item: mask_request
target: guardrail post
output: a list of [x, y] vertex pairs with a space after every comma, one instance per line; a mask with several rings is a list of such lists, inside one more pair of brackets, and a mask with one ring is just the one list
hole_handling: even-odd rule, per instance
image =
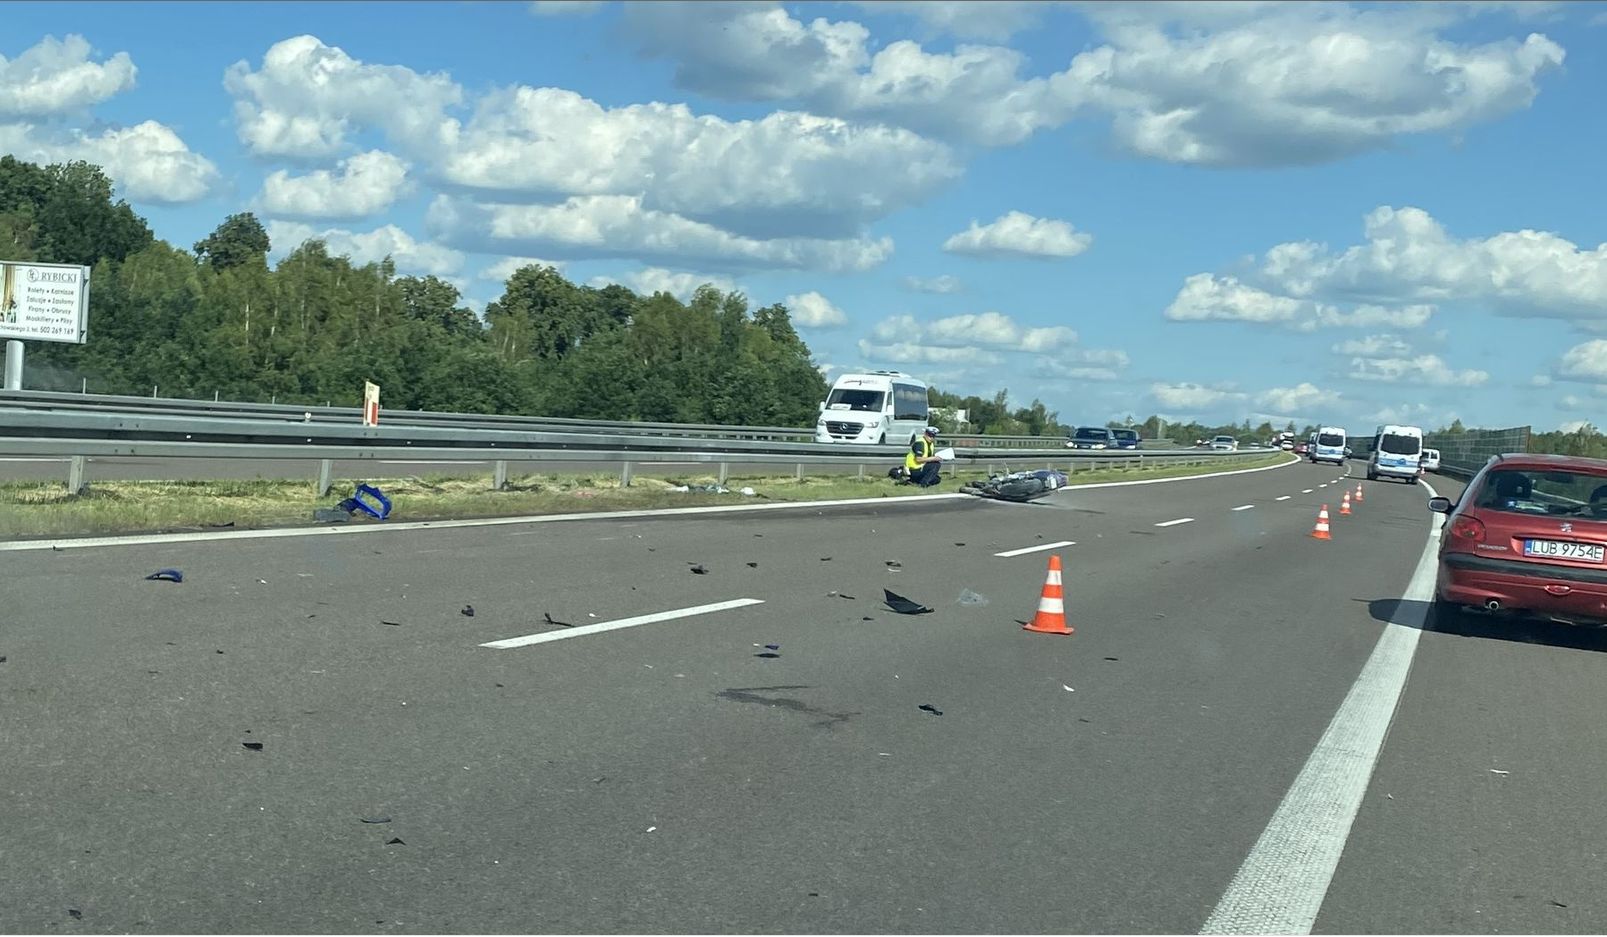
[[857, 466], [857, 470], [858, 479], [862, 481], [865, 479], [865, 467], [863, 463]]
[[720, 462], [718, 468], [718, 484], [725, 485], [729, 477], [729, 463], [725, 462]]
[[320, 461], [317, 485], [317, 497], [324, 497], [328, 495], [332, 487], [332, 480], [333, 460], [325, 459]]
[[622, 463], [621, 472], [621, 487], [630, 487], [633, 479], [633, 467], [631, 462], [627, 461]]
[[[506, 460], [499, 460], [494, 463], [494, 469], [493, 488], [497, 491], [501, 491], [506, 489], [508, 482], [508, 464]], [[626, 483], [628, 485], [628, 477]]]
[[801, 483], [804, 477], [804, 465], [800, 462], [796, 467], [795, 479]]
[[86, 489], [85, 474], [85, 468], [86, 458], [82, 456], [74, 456], [70, 459], [68, 483], [69, 493], [75, 495], [82, 493]]

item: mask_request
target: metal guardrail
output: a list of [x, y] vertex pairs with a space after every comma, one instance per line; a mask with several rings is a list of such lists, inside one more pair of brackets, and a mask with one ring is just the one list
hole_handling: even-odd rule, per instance
[[[903, 457], [903, 446], [866, 446], [750, 439], [679, 437], [638, 433], [568, 432], [405, 425], [362, 426], [349, 423], [294, 422], [270, 419], [0, 409], [0, 456], [69, 458], [69, 489], [83, 490], [88, 457], [276, 459], [319, 463], [319, 493], [327, 493], [334, 460], [405, 459], [415, 462], [474, 460], [496, 462], [495, 486], [506, 482], [508, 462], [618, 462], [624, 484], [630, 483], [633, 463], [663, 459], [718, 464], [722, 483], [732, 463], [794, 464], [800, 477], [806, 465], [858, 465], [862, 476], [867, 465], [893, 462]], [[1068, 468], [1146, 465], [1227, 461], [1263, 456], [1268, 450], [1229, 452], [1174, 450], [1124, 453], [1056, 448], [999, 450], [988, 447], [956, 448], [956, 463], [992, 466], [1006, 460]]]

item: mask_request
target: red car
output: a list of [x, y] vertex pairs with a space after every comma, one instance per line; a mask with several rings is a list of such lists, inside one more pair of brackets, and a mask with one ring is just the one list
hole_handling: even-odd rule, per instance
[[1430, 510], [1448, 515], [1442, 531], [1435, 602], [1437, 615], [1455, 615], [1465, 607], [1544, 617], [1570, 623], [1607, 623], [1607, 461], [1571, 456], [1514, 454], [1493, 457], [1475, 476], [1457, 504], [1443, 497], [1430, 500]]

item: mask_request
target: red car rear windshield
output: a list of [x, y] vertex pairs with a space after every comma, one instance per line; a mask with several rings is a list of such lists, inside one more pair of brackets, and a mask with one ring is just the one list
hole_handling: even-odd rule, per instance
[[1607, 521], [1607, 475], [1566, 471], [1553, 471], [1541, 469], [1502, 469], [1489, 472], [1482, 484], [1474, 502], [1477, 508], [1514, 513], [1559, 516], [1573, 516]]

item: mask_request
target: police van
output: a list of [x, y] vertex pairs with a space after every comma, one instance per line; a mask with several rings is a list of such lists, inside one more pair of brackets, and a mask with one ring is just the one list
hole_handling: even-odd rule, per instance
[[827, 399], [821, 403], [815, 433], [816, 442], [841, 442], [877, 445], [910, 445], [915, 437], [923, 432], [929, 421], [928, 388], [923, 381], [898, 371], [873, 371], [840, 375], [834, 382]]
[[1308, 455], [1311, 462], [1331, 462], [1337, 465], [1344, 465], [1346, 458], [1347, 434], [1343, 428], [1331, 427], [1321, 427], [1315, 435], [1313, 443], [1308, 449]]
[[1367, 477], [1370, 482], [1382, 477], [1398, 479], [1414, 485], [1422, 475], [1423, 434], [1421, 427], [1387, 424], [1378, 426], [1373, 442], [1373, 450], [1368, 460]]

